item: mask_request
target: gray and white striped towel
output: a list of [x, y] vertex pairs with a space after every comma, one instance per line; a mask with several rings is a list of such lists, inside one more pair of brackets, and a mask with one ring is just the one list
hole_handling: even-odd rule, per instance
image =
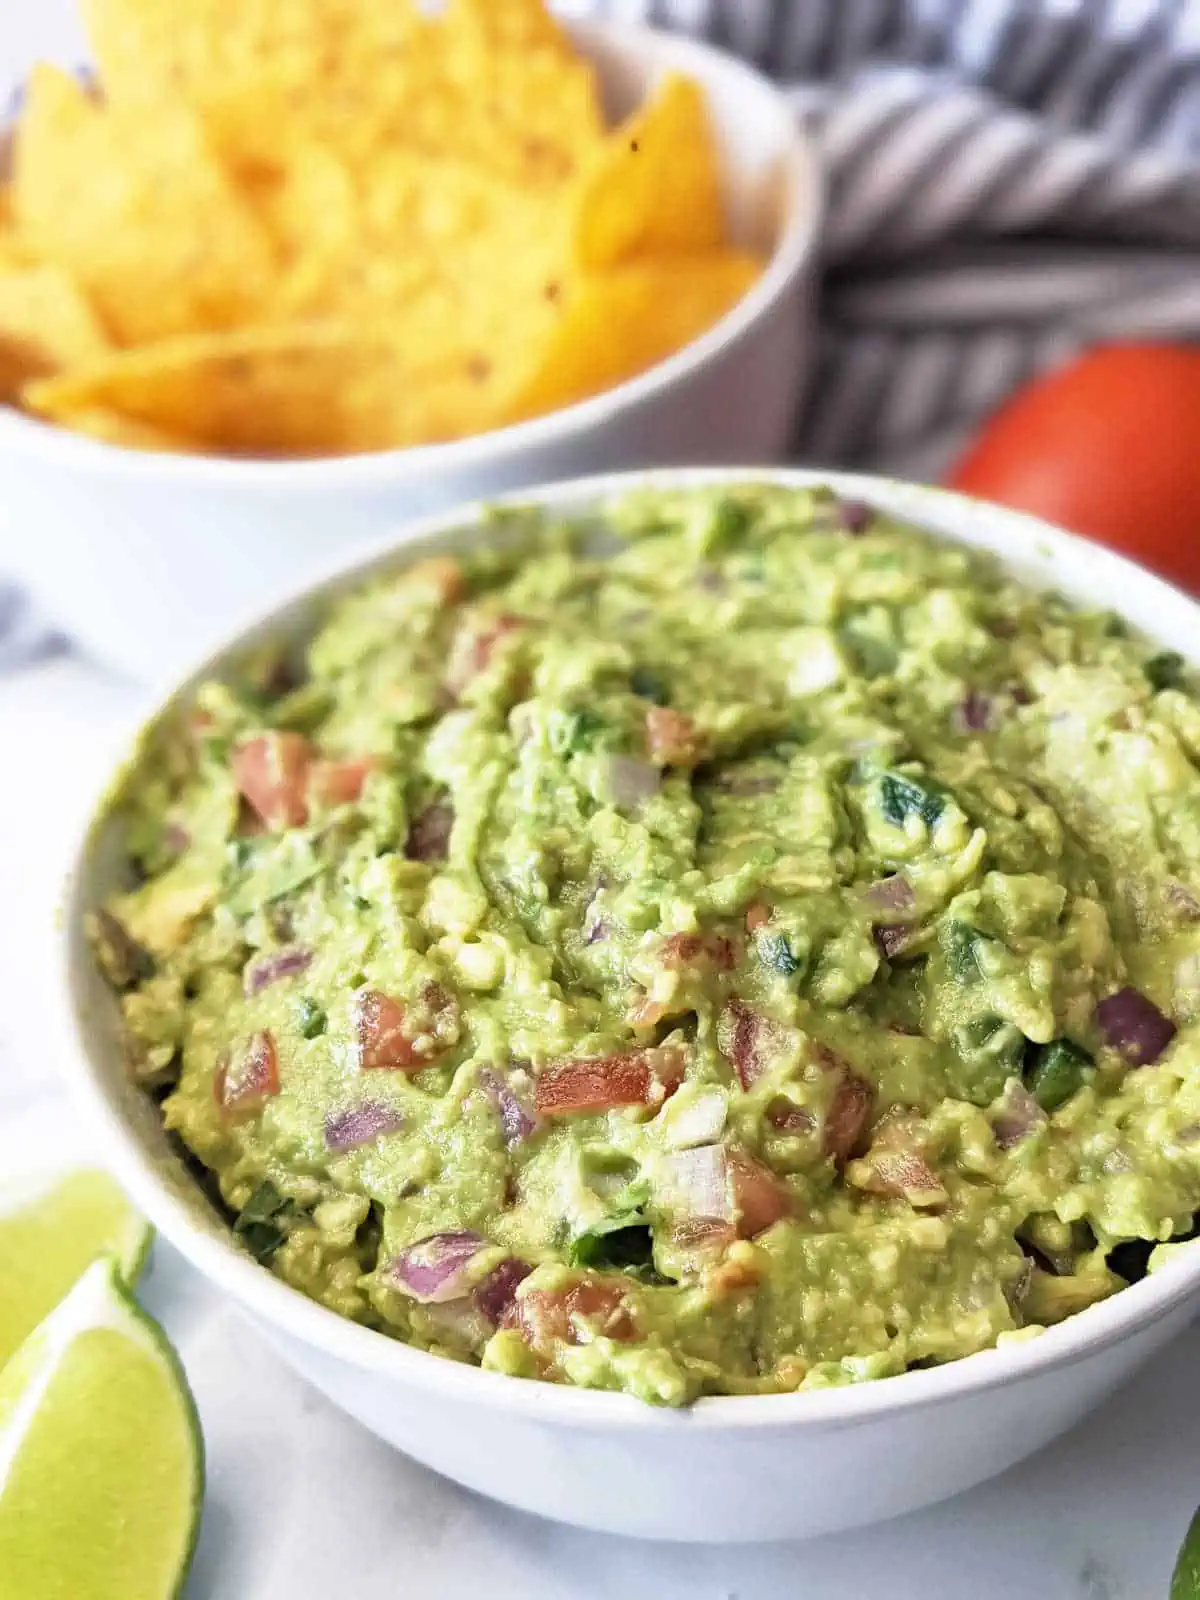
[[[819, 373], [796, 444], [796, 458], [825, 465], [856, 465], [918, 478], [939, 476], [969, 429], [1019, 382], [1083, 344], [1123, 336], [1200, 337], [1200, 0], [560, 0], [564, 13], [609, 15], [697, 32], [752, 59], [787, 85], [825, 153], [830, 182]], [[0, 665], [38, 638], [38, 632], [0, 592]]]
[[876, 468], [915, 478], [939, 476], [973, 425], [1022, 380], [1086, 343], [1122, 336], [1200, 337], [1200, 0], [591, 0], [568, 8], [689, 29], [742, 53], [786, 83], [824, 150], [830, 182], [820, 370], [795, 453], [808, 462]]

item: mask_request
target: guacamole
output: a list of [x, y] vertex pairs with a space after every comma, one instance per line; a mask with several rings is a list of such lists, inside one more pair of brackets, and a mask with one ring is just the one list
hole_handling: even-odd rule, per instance
[[115, 793], [130, 861], [129, 885], [90, 918], [97, 957], [120, 996], [131, 1064], [250, 1252], [279, 1277], [344, 1316], [413, 1345], [509, 1374], [628, 1392], [653, 1402], [824, 1387], [945, 1362], [1037, 1331], [1125, 1287], [1191, 1234], [1200, 1198], [1200, 697], [1182, 660], [1133, 635], [1121, 621], [1021, 587], [991, 560], [822, 491], [748, 485], [627, 497], [591, 523], [569, 525], [533, 510], [498, 514], [484, 549], [417, 560], [327, 604], [302, 649], [260, 650], [151, 730]]

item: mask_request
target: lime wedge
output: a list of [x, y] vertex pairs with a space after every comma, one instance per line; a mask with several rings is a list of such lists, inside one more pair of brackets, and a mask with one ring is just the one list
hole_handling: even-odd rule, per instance
[[1197, 1511], [1191, 1522], [1174, 1571], [1170, 1593], [1170, 1600], [1200, 1600], [1200, 1511]]
[[87, 1269], [67, 1298], [29, 1338], [0, 1374], [0, 1600], [165, 1600], [177, 1594], [185, 1578], [197, 1532], [203, 1485], [203, 1445], [195, 1408], [179, 1361], [161, 1330], [130, 1298], [115, 1258], [103, 1258]]
[[0, 1189], [0, 1368], [38, 1324], [55, 1308], [90, 1264], [103, 1253], [115, 1256], [127, 1282], [133, 1283], [144, 1260], [152, 1233], [147, 1222], [134, 1210], [121, 1190], [106, 1173], [82, 1168]]

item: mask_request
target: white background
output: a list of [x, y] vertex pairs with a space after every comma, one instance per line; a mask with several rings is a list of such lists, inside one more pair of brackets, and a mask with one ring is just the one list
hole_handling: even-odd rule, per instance
[[[145, 1295], [178, 1342], [197, 1393], [209, 1451], [209, 1489], [204, 1532], [187, 1600], [393, 1600], [540, 1600], [791, 1600], [1009, 1600], [1165, 1600], [1175, 1548], [1200, 1497], [1200, 1333], [1194, 1328], [1149, 1371], [1064, 1442], [993, 1484], [935, 1510], [885, 1526], [802, 1545], [671, 1548], [577, 1533], [482, 1502], [389, 1451], [276, 1366], [273, 1356], [166, 1249], [160, 1249]], [[55, 1088], [56, 1065], [42, 1049], [40, 1019], [53, 1000], [47, 976], [55, 884], [68, 833], [141, 697], [78, 661], [61, 658], [0, 680], [0, 1175], [19, 1144], [24, 1154], [57, 1138], [65, 1116]], [[70, 64], [83, 49], [68, 0], [0, 0], [0, 90], [41, 53]], [[0, 483], [0, 573], [6, 539], [36, 537], [36, 530], [5, 527]]]

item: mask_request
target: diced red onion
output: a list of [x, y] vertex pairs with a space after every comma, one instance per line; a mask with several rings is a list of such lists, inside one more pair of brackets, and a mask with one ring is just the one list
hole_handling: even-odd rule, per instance
[[734, 1213], [725, 1149], [720, 1145], [710, 1144], [672, 1154], [661, 1161], [658, 1176], [659, 1199], [665, 1208], [682, 1217], [712, 1220], [730, 1220]]
[[1096, 1020], [1108, 1044], [1119, 1051], [1135, 1067], [1155, 1063], [1175, 1037], [1176, 1027], [1150, 999], [1132, 987], [1126, 987], [1100, 1001], [1096, 1009]]
[[510, 1257], [498, 1264], [476, 1288], [474, 1295], [475, 1304], [491, 1324], [498, 1326], [512, 1305], [519, 1285], [533, 1270], [530, 1264], [516, 1257]]
[[326, 1117], [324, 1127], [326, 1148], [339, 1153], [370, 1143], [387, 1134], [397, 1131], [403, 1126], [404, 1118], [396, 1109], [378, 1102], [367, 1102], [341, 1111], [330, 1112]]
[[748, 797], [775, 793], [778, 789], [780, 779], [776, 776], [766, 775], [756, 776], [747, 774], [725, 773], [716, 779], [716, 786], [729, 793]]
[[965, 695], [956, 709], [954, 720], [956, 726], [960, 731], [971, 732], [984, 732], [992, 729], [995, 710], [995, 702], [992, 696], [978, 689], [972, 688]]
[[1009, 1080], [996, 1112], [990, 1119], [994, 1138], [998, 1148], [1009, 1150], [1047, 1121], [1046, 1112], [1016, 1078]]
[[279, 951], [247, 965], [243, 975], [244, 990], [247, 996], [253, 996], [282, 978], [296, 975], [306, 970], [313, 960], [313, 952], [300, 946]]
[[866, 892], [866, 899], [874, 907], [881, 910], [909, 911], [915, 903], [915, 896], [911, 884], [902, 874], [895, 874], [870, 885]]
[[687, 1102], [673, 1101], [667, 1121], [666, 1141], [673, 1149], [685, 1149], [691, 1146], [710, 1144], [721, 1136], [724, 1130], [728, 1113], [728, 1100], [723, 1090], [715, 1086], [709, 1089], [699, 1090]]
[[844, 531], [852, 535], [860, 535], [866, 532], [875, 519], [877, 511], [864, 501], [857, 499], [840, 499], [837, 507], [838, 525]]
[[477, 1353], [481, 1351], [493, 1331], [493, 1326], [472, 1296], [468, 1295], [447, 1302], [427, 1304], [425, 1308], [426, 1317], [437, 1335], [448, 1342], [455, 1342]]
[[597, 904], [602, 894], [607, 887], [607, 880], [601, 876], [585, 909], [583, 919], [583, 927], [586, 932], [586, 943], [590, 945], [606, 940], [612, 932], [612, 923], [597, 910]]
[[658, 768], [641, 758], [619, 755], [610, 755], [603, 758], [600, 774], [600, 787], [613, 803], [624, 808], [633, 808], [658, 793], [661, 786], [661, 773]]
[[454, 823], [454, 812], [450, 805], [444, 802], [436, 802], [429, 805], [412, 820], [405, 848], [405, 854], [409, 859], [421, 862], [442, 861], [446, 859], [449, 841]]
[[431, 1235], [410, 1245], [389, 1263], [388, 1276], [396, 1288], [422, 1303], [437, 1304], [462, 1297], [466, 1289], [465, 1278], [470, 1264], [482, 1249], [487, 1248], [486, 1241], [477, 1233], [461, 1230]]
[[911, 939], [914, 929], [912, 924], [896, 924], [892, 925], [875, 925], [871, 931], [877, 947], [882, 955], [887, 959], [893, 959], [902, 952]]
[[536, 1120], [526, 1108], [508, 1083], [491, 1069], [485, 1068], [480, 1073], [480, 1080], [497, 1112], [505, 1145], [511, 1148], [529, 1136], [536, 1128]]
[[1188, 920], [1200, 920], [1200, 901], [1192, 891], [1183, 884], [1173, 880], [1166, 885], [1166, 895], [1172, 906], [1178, 913]]

